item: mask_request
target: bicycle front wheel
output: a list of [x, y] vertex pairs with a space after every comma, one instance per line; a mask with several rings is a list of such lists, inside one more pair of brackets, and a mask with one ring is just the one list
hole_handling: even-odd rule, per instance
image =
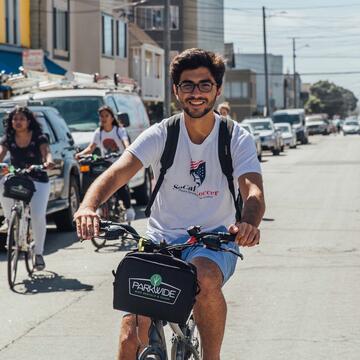
[[20, 220], [19, 216], [16, 211], [12, 211], [9, 227], [7, 241], [7, 265], [8, 283], [11, 289], [13, 289], [15, 284], [17, 272], [17, 268], [18, 262], [20, 255], [20, 250], [18, 245], [19, 233], [19, 228]]
[[171, 350], [171, 360], [202, 360], [202, 350], [200, 336], [199, 332], [194, 320], [193, 316], [190, 317], [186, 325], [183, 329], [183, 331], [187, 339], [184, 341], [176, 339], [174, 341]]
[[153, 347], [148, 347], [143, 350], [138, 358], [138, 360], [166, 360], [167, 358], [162, 352], [152, 348]]

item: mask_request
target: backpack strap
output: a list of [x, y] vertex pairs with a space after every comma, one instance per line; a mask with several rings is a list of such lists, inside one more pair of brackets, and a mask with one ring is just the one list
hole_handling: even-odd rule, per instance
[[232, 158], [231, 153], [231, 140], [234, 124], [233, 120], [222, 117], [221, 118], [219, 133], [218, 150], [218, 154], [221, 167], [223, 173], [226, 177], [228, 182], [228, 186], [233, 198], [236, 211], [236, 222], [241, 220], [242, 199], [239, 191], [238, 196], [235, 195]]
[[161, 167], [159, 177], [152, 193], [148, 204], [145, 210], [145, 214], [148, 218], [151, 213], [151, 208], [153, 204], [160, 187], [164, 179], [164, 177], [168, 169], [172, 166], [174, 159], [177, 147], [180, 129], [180, 124], [181, 114], [177, 114], [163, 121], [166, 121], [167, 135], [165, 145], [160, 161]]

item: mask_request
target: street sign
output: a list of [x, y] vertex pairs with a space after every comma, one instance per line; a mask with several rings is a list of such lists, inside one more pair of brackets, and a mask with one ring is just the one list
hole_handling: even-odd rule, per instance
[[26, 70], [34, 70], [43, 71], [45, 70], [44, 61], [44, 53], [42, 49], [25, 49], [27, 50], [23, 50], [22, 54], [23, 66]]

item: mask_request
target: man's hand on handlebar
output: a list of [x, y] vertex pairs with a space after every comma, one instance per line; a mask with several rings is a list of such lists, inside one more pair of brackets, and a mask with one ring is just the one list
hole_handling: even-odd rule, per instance
[[245, 222], [241, 222], [231, 225], [229, 228], [229, 232], [233, 234], [236, 234], [236, 237], [235, 242], [239, 244], [238, 245], [246, 247], [251, 247], [259, 244], [260, 238], [260, 230], [256, 227], [252, 225]]
[[81, 208], [81, 206], [74, 216], [74, 219], [76, 223], [77, 235], [80, 239], [85, 240], [89, 240], [99, 235], [99, 228], [100, 218], [93, 209], [87, 208]]

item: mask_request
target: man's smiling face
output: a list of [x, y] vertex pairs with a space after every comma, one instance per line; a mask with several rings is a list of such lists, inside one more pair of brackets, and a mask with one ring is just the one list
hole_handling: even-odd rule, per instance
[[[217, 98], [221, 92], [217, 86], [214, 78], [208, 68], [204, 67], [199, 67], [199, 68], [188, 70], [184, 70], [181, 74], [179, 84], [174, 86], [174, 92], [182, 108], [189, 117], [193, 118], [200, 118], [204, 116], [212, 110], [215, 104]], [[189, 90], [194, 87], [190, 93]], [[197, 86], [193, 87], [195, 83]]]

